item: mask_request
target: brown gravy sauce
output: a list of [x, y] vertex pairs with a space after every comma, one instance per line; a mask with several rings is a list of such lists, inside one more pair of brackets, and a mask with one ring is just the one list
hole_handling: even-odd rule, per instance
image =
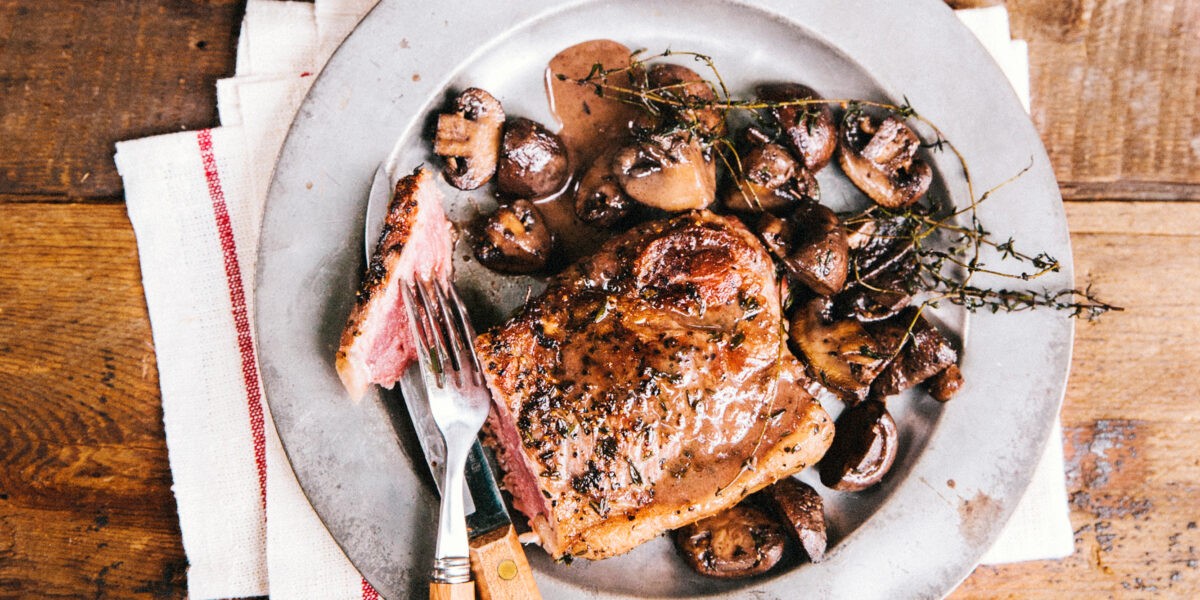
[[[550, 111], [561, 126], [559, 134], [567, 148], [572, 177], [560, 192], [534, 202], [557, 238], [561, 262], [558, 266], [564, 266], [592, 253], [606, 240], [613, 235], [613, 231], [589, 226], [575, 217], [574, 196], [582, 174], [598, 156], [612, 148], [627, 134], [629, 122], [638, 116], [638, 108], [596, 94], [594, 86], [577, 84], [574, 80], [586, 78], [596, 63], [607, 69], [621, 68], [629, 64], [630, 48], [610, 40], [593, 40], [567, 47], [550, 60], [545, 72], [545, 85]], [[617, 73], [607, 79], [611, 85], [625, 87], [629, 81], [626, 73]], [[560, 74], [570, 78], [566, 82], [557, 78]]]

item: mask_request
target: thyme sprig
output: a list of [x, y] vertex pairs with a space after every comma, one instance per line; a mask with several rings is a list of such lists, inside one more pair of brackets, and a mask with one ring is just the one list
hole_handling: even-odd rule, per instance
[[[746, 100], [734, 98], [710, 55], [687, 51], [666, 50], [651, 56], [642, 48], [632, 53], [627, 66], [608, 69], [597, 62], [583, 79], [557, 74], [557, 79], [591, 87], [597, 95], [639, 107], [656, 122], [657, 133], [684, 131], [716, 149], [718, 156], [743, 190], [741, 159], [725, 128], [720, 136], [704, 130], [695, 114], [702, 109], [719, 111], [725, 124], [731, 111], [746, 111], [766, 124], [759, 111], [789, 107], [805, 107], [804, 120], [811, 127], [818, 105], [841, 107], [843, 122], [864, 116], [867, 108], [886, 111], [900, 119], [921, 121], [933, 134], [935, 140], [921, 144], [935, 153], [950, 149], [960, 166], [971, 201], [964, 207], [932, 216], [920, 207], [911, 207], [894, 212], [876, 205], [857, 214], [842, 216], [847, 226], [878, 218], [902, 218], [907, 224], [917, 268], [902, 291], [885, 290], [864, 279], [857, 264], [852, 265], [856, 283], [876, 292], [919, 294], [921, 302], [910, 331], [925, 309], [946, 301], [972, 311], [1013, 312], [1049, 308], [1092, 320], [1105, 313], [1124, 309], [1099, 299], [1089, 284], [1085, 289], [1045, 290], [992, 289], [971, 284], [977, 273], [1027, 282], [1062, 269], [1058, 260], [1045, 252], [1023, 252], [1016, 249], [1014, 238], [998, 241], [985, 229], [978, 215], [978, 207], [1000, 189], [1024, 175], [1034, 166], [1032, 162], [1005, 181], [976, 197], [975, 183], [965, 157], [936, 124], [918, 112], [905, 95], [901, 104], [846, 98], [814, 98], [779, 101]], [[672, 56], [689, 56], [709, 69], [717, 83], [703, 79], [717, 100], [706, 100], [681, 92], [694, 81], [654, 87], [649, 84], [647, 60]], [[1001, 260], [1027, 264], [1033, 268], [1012, 273], [985, 264], [980, 257], [984, 246], [998, 250]], [[619, 85], [609, 80], [611, 75], [627, 73], [629, 85]], [[747, 198], [749, 205], [762, 208], [758, 198]], [[957, 223], [964, 218], [969, 222], [964, 225]]]

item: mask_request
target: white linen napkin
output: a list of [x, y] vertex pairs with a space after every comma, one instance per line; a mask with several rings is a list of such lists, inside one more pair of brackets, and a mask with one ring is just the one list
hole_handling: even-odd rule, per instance
[[[376, 0], [316, 0], [314, 4], [268, 0], [249, 0], [238, 45], [235, 77], [219, 81], [216, 90], [222, 127], [118, 143], [115, 161], [125, 183], [127, 209], [136, 234], [159, 371], [167, 442], [184, 547], [189, 561], [189, 598], [200, 600], [270, 594], [275, 599], [378, 599], [378, 594], [352, 566], [320, 522], [299, 487], [284, 455], [262, 394], [254, 351], [252, 290], [262, 205], [276, 156], [294, 114], [320, 66]], [[1067, 516], [1060, 433], [1056, 423], [1055, 435], [1026, 495], [1004, 533], [984, 559], [990, 563], [1067, 556], [1073, 551], [1073, 536]], [[1028, 62], [1024, 43], [1009, 40], [1007, 11], [998, 7], [958, 12], [991, 51], [1028, 107]]]

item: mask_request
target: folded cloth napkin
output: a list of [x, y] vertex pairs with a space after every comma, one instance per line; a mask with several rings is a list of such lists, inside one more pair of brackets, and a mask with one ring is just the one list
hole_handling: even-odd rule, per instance
[[[125, 185], [128, 214], [136, 234], [159, 371], [166, 436], [184, 547], [189, 560], [188, 587], [192, 600], [269, 595], [277, 599], [377, 599], [378, 594], [345, 557], [309, 505], [287, 463], [261, 389], [253, 335], [253, 282], [259, 224], [273, 163], [290, 122], [316, 72], [375, 0], [315, 0], [315, 4], [269, 0], [249, 0], [238, 45], [235, 76], [217, 83], [221, 127], [118, 143], [115, 160]], [[1030, 489], [1001, 538], [989, 552], [984, 562], [1002, 562], [1066, 556], [1074, 549], [1067, 512], [1058, 426]], [[1025, 103], [1028, 99], [1028, 64], [1024, 43], [1009, 40], [1007, 12], [1001, 7], [959, 12], [1000, 63]]]

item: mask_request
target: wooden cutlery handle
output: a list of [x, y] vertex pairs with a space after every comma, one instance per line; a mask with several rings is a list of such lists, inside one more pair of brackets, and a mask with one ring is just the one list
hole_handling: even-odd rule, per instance
[[522, 546], [513, 527], [509, 525], [470, 541], [470, 559], [472, 573], [479, 591], [479, 600], [542, 600], [534, 579]]
[[430, 600], [475, 600], [475, 587], [473, 582], [469, 582], [452, 584], [442, 583], [430, 583]]

